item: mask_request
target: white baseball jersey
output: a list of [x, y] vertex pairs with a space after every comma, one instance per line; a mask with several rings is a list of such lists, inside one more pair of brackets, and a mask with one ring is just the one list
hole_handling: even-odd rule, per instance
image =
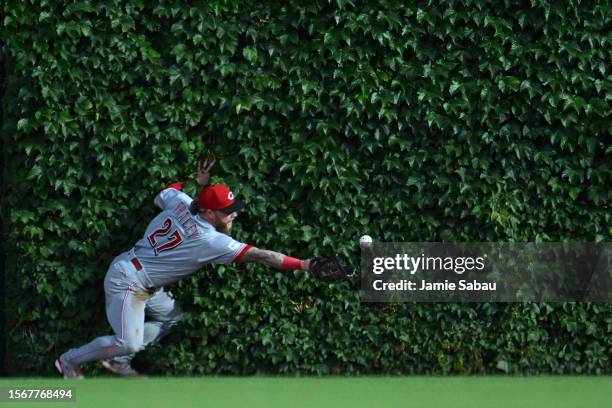
[[193, 199], [186, 194], [173, 187], [169, 187], [160, 192], [155, 199], [155, 204], [163, 210], [148, 225], [144, 237], [137, 242], [134, 248], [134, 253], [144, 269], [139, 272], [145, 275], [143, 281], [154, 287], [159, 287], [172, 283], [193, 273], [199, 269], [205, 264], [227, 264], [239, 259], [251, 246], [237, 241], [225, 234], [218, 232], [215, 227], [197, 215], [192, 215], [188, 209]]

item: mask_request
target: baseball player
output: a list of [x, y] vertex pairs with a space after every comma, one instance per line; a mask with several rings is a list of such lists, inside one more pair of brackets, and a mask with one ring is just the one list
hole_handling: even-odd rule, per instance
[[[131, 357], [148, 345], [160, 339], [181, 317], [180, 308], [162, 287], [191, 275], [206, 264], [224, 264], [246, 262], [255, 262], [278, 269], [298, 269], [308, 271], [312, 269], [314, 276], [329, 283], [345, 279], [346, 273], [327, 258], [316, 258], [312, 260], [301, 260], [273, 251], [257, 248], [252, 245], [237, 241], [230, 236], [232, 224], [243, 204], [226, 185], [207, 185], [214, 158], [199, 161], [196, 181], [203, 186], [196, 201], [183, 192], [183, 183], [171, 184], [156, 196], [153, 203], [162, 210], [148, 225], [144, 235], [132, 249], [119, 255], [112, 261], [105, 277], [106, 315], [115, 335], [102, 336], [78, 348], [71, 349], [59, 356], [55, 362], [56, 369], [66, 378], [83, 378], [79, 367], [88, 361], [102, 360], [105, 367], [118, 374], [131, 375], [136, 373], [130, 366]], [[145, 323], [145, 315], [149, 318]]]

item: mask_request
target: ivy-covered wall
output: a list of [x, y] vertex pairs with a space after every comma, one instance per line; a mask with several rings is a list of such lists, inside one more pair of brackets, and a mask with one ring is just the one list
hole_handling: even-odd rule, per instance
[[[8, 55], [3, 127], [3, 220], [8, 233], [6, 299], [7, 372], [16, 375], [52, 375], [55, 355], [107, 332], [102, 281], [110, 259], [133, 244], [156, 211], [151, 201], [164, 184], [193, 175], [196, 159], [210, 137], [216, 138], [217, 180], [228, 183], [249, 205], [238, 218], [237, 239], [300, 257], [339, 251], [358, 264], [357, 238], [365, 232], [382, 241], [568, 241], [603, 242], [611, 239], [610, 60], [610, 4], [602, 1], [477, 1], [419, 2], [304, 1], [284, 2], [100, 0], [65, 1], [5, 0], [2, 36]], [[301, 272], [283, 273], [252, 265], [209, 268], [172, 288], [187, 315], [168, 340], [140, 357], [150, 372], [181, 374], [206, 373], [238, 374], [491, 373], [499, 370], [526, 373], [611, 373], [612, 318], [609, 304], [361, 304], [357, 283], [323, 286]]]

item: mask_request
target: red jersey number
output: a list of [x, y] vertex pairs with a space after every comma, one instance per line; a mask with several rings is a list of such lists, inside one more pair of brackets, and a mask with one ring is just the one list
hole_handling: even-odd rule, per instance
[[[171, 232], [172, 228], [172, 220], [168, 218], [164, 220], [162, 227], [154, 231], [148, 236], [148, 240], [150, 244], [153, 249], [156, 256], [160, 254], [159, 253], [173, 249], [179, 246], [183, 241], [183, 239], [178, 229]], [[158, 240], [158, 238], [167, 236], [167, 242], [161, 244]]]

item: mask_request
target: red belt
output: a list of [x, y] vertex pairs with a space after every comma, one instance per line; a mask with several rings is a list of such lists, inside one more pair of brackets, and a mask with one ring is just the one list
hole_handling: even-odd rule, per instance
[[133, 264], [137, 271], [139, 271], [143, 269], [143, 268], [138, 258], [135, 257], [131, 259], [131, 263]]

